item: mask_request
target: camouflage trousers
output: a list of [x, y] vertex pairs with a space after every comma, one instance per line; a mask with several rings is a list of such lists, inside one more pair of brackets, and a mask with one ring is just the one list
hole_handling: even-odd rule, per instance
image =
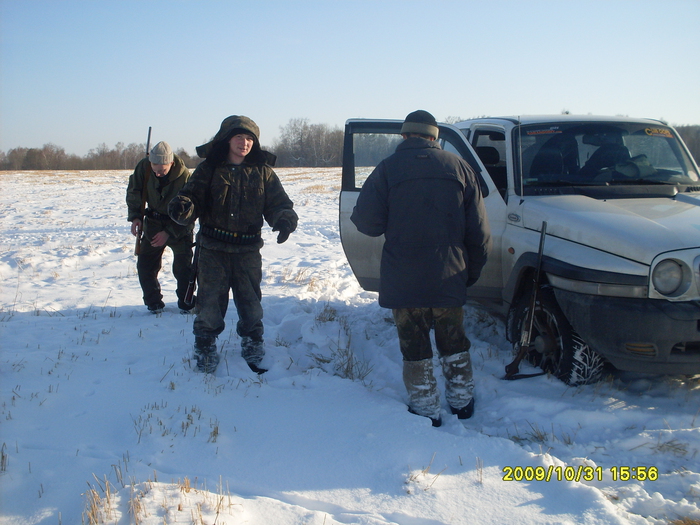
[[465, 333], [463, 325], [463, 309], [459, 308], [424, 308], [394, 309], [393, 313], [398, 332], [400, 346], [404, 361], [403, 372], [403, 379], [409, 398], [409, 407], [414, 413], [431, 418], [435, 422], [440, 419], [440, 404], [437, 383], [434, 375], [432, 358], [433, 354], [430, 339], [430, 329], [435, 329], [435, 339], [445, 381], [445, 397], [453, 411], [466, 407], [472, 399], [474, 386], [472, 368], [469, 351], [471, 344]]
[[238, 316], [237, 333], [241, 338], [248, 338], [253, 341], [263, 341], [263, 310], [261, 304], [262, 259], [259, 250], [241, 253], [230, 253], [200, 248], [199, 261], [197, 300], [199, 311], [194, 321], [193, 332], [196, 337], [217, 337], [225, 328], [225, 318], [229, 302], [229, 291], [231, 289]]
[[432, 358], [433, 354], [430, 339], [430, 330], [434, 327], [436, 345], [440, 358], [470, 350], [471, 344], [465, 333], [463, 325], [463, 310], [460, 306], [455, 308], [408, 308], [392, 310], [398, 333], [401, 351], [405, 361], [415, 361]]

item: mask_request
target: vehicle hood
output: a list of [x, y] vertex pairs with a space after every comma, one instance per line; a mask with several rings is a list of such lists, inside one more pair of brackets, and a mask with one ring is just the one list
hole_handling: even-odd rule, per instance
[[524, 226], [529, 229], [539, 230], [543, 221], [547, 221], [547, 234], [588, 246], [648, 265], [658, 254], [671, 251], [700, 247], [700, 194], [679, 194], [672, 198], [596, 199], [582, 195], [536, 196], [527, 198], [523, 205], [523, 216]]

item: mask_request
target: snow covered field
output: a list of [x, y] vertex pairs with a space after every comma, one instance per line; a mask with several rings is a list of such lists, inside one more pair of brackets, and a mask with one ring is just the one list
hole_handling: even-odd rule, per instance
[[268, 373], [260, 378], [250, 372], [240, 356], [233, 305], [219, 343], [224, 355], [215, 377], [195, 373], [192, 361], [192, 317], [177, 312], [169, 250], [161, 276], [167, 307], [163, 315], [150, 315], [142, 304], [124, 198], [129, 171], [0, 173], [0, 525], [126, 523], [439, 525], [524, 523], [653, 524], [684, 518], [700, 519], [700, 377], [650, 377], [618, 373], [595, 385], [573, 388], [546, 376], [512, 382], [500, 380], [511, 357], [502, 321], [473, 304], [465, 309], [475, 371], [476, 415], [464, 423], [444, 412], [440, 429], [406, 411], [397, 338], [389, 312], [378, 307], [375, 294], [362, 291], [351, 273], [340, 244], [337, 222], [340, 169], [277, 169], [300, 217], [299, 229], [281, 246], [268, 227], [264, 232], [263, 285]]

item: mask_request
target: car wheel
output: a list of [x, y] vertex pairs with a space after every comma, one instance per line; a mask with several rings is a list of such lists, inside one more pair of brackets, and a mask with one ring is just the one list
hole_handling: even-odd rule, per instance
[[[596, 352], [575, 332], [557, 304], [552, 288], [546, 287], [540, 290], [535, 309], [531, 339], [532, 350], [526, 355], [526, 359], [531, 363], [554, 375], [568, 385], [573, 386], [594, 383], [600, 379], [606, 361]], [[517, 300], [510, 312], [508, 318], [507, 334], [510, 341], [516, 343], [520, 341], [524, 322], [530, 308], [531, 296], [527, 292]]]

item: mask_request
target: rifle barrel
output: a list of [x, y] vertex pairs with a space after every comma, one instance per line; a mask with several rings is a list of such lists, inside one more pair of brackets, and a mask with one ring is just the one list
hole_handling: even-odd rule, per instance
[[153, 127], [149, 126], [148, 131], [147, 141], [146, 148], [146, 156], [148, 156], [150, 151], [150, 147], [151, 133], [152, 128]]

